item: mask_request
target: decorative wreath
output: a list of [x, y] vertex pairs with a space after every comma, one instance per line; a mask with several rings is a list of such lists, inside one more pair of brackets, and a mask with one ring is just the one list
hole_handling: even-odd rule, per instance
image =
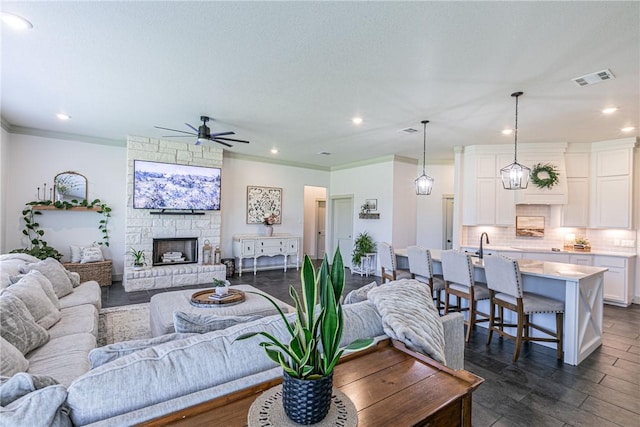
[[558, 181], [559, 173], [557, 167], [549, 163], [545, 164], [539, 163], [533, 166], [531, 174], [531, 180], [533, 184], [540, 188], [546, 188], [551, 189]]

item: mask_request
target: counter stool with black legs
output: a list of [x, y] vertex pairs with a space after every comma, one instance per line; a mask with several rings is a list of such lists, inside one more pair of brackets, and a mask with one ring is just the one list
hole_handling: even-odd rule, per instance
[[409, 246], [407, 249], [408, 254], [409, 268], [412, 277], [421, 282], [428, 284], [431, 290], [437, 308], [439, 312], [444, 308], [444, 303], [441, 298], [441, 291], [443, 291], [445, 287], [443, 276], [433, 274], [433, 264], [430, 250], [429, 249], [417, 246]]

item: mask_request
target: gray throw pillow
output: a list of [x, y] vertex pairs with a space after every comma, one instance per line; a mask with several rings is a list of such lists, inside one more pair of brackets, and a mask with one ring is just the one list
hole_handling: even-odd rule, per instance
[[344, 299], [343, 304], [351, 304], [356, 303], [367, 300], [367, 296], [368, 292], [377, 286], [377, 282], [373, 282], [358, 289], [353, 290], [346, 295]]
[[0, 336], [6, 340], [15, 347], [23, 354], [27, 354], [32, 350], [39, 347], [44, 344], [49, 340], [49, 334], [44, 328], [37, 324], [25, 305], [20, 299], [10, 294], [2, 294], [0, 297], [0, 324]]
[[231, 316], [209, 315], [202, 315], [175, 311], [173, 314], [175, 328], [176, 332], [191, 333], [198, 333], [200, 334], [223, 329], [239, 324], [261, 319], [263, 316], [258, 315], [248, 316]]
[[73, 292], [73, 287], [71, 282], [65, 271], [64, 267], [56, 260], [52, 258], [47, 258], [45, 260], [35, 263], [25, 265], [21, 267], [20, 272], [25, 273], [34, 270], [41, 272], [52, 284], [57, 297], [61, 298]]
[[0, 376], [11, 376], [19, 372], [24, 372], [28, 369], [29, 363], [21, 352], [17, 348], [0, 336]]
[[15, 296], [23, 302], [37, 323], [47, 330], [60, 320], [61, 314], [46, 294], [38, 280], [33, 274], [29, 273], [16, 283], [5, 289], [2, 294], [10, 294]]
[[153, 338], [127, 341], [116, 343], [93, 349], [89, 354], [89, 360], [92, 369], [137, 351], [151, 347], [168, 342], [183, 339], [195, 335], [192, 333], [174, 333], [172, 334], [163, 335]]
[[72, 284], [73, 288], [77, 287], [79, 286], [81, 282], [79, 273], [70, 271], [66, 269], [65, 268], [65, 272]]
[[22, 274], [10, 277], [11, 284], [15, 284], [19, 282], [23, 277], [28, 277], [32, 280], [35, 279], [41, 287], [47, 296], [56, 308], [60, 309], [60, 304], [59, 300], [56, 295], [52, 285], [50, 281], [39, 272], [35, 270], [26, 274]]
[[0, 427], [18, 426], [41, 427], [47, 426], [64, 427], [72, 425], [69, 416], [69, 410], [65, 403], [67, 393], [65, 388], [50, 377], [35, 376], [25, 373], [19, 373], [11, 377], [0, 379]]

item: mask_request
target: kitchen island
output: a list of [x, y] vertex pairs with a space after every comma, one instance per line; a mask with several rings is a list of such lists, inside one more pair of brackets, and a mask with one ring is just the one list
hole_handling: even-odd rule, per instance
[[[523, 289], [565, 302], [563, 345], [564, 349], [564, 362], [573, 366], [580, 363], [602, 344], [603, 312], [603, 288], [605, 268], [522, 259], [517, 261], [522, 275]], [[473, 257], [474, 280], [486, 283], [483, 260]], [[536, 323], [551, 329], [555, 329], [555, 316], [541, 315], [532, 315], [532, 322]], [[434, 274], [442, 274], [441, 257], [441, 250], [431, 250]], [[396, 249], [398, 268], [408, 269], [407, 249]], [[489, 301], [485, 300], [478, 302], [478, 310], [489, 313]], [[512, 321], [514, 317], [509, 318], [513, 313], [505, 311], [506, 321]], [[557, 347], [552, 343], [538, 343], [553, 348]], [[478, 327], [487, 327], [483, 323]], [[538, 333], [533, 329], [532, 334]]]

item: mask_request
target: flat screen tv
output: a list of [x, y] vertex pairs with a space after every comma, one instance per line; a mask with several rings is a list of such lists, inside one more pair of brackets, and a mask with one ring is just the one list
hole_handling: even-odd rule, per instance
[[184, 210], [220, 210], [221, 169], [219, 168], [164, 163], [139, 160], [134, 160], [134, 182], [133, 207], [137, 209]]

